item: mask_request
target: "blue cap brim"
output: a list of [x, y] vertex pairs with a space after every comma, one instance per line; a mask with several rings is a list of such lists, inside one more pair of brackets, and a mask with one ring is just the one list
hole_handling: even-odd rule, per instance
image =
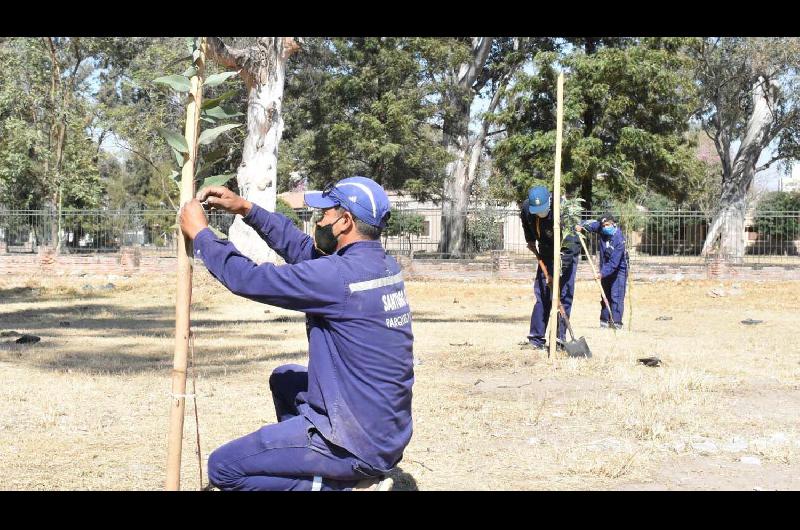
[[329, 208], [339, 205], [339, 202], [329, 197], [323, 197], [321, 191], [313, 191], [304, 193], [304, 202], [309, 206], [313, 208], [318, 208], [322, 209]]
[[530, 206], [529, 204], [529, 213], [534, 214], [535, 214], [547, 211], [549, 208], [549, 203], [548, 203], [537, 206]]

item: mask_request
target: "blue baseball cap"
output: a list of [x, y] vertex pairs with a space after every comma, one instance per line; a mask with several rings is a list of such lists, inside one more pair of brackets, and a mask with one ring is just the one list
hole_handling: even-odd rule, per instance
[[530, 189], [528, 194], [529, 208], [529, 212], [532, 214], [536, 214], [548, 211], [550, 206], [550, 194], [546, 187], [542, 186], [537, 186]]
[[386, 224], [391, 207], [389, 199], [383, 188], [376, 182], [369, 178], [361, 176], [355, 176], [343, 179], [327, 187], [322, 191], [310, 191], [305, 193], [304, 198], [306, 204], [311, 207], [324, 209], [336, 206], [341, 206], [359, 219], [370, 225], [383, 228]]

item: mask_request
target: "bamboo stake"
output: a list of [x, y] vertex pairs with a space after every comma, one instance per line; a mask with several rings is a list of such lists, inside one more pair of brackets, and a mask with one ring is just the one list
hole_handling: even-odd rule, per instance
[[560, 251], [561, 245], [560, 209], [561, 187], [561, 162], [563, 115], [563, 88], [564, 80], [563, 73], [559, 73], [557, 84], [557, 122], [556, 139], [554, 180], [552, 197], [554, 226], [553, 231], [554, 252], [553, 259], [552, 290], [552, 299], [549, 323], [549, 346], [548, 357], [555, 355], [558, 324], [558, 308], [560, 301], [560, 282], [561, 260]]
[[633, 331], [632, 324], [633, 315], [632, 294], [632, 283], [633, 279], [632, 274], [632, 270], [630, 266], [630, 260], [628, 257], [627, 264], [627, 293], [626, 302], [628, 306], [629, 324], [628, 331]]
[[[176, 300], [176, 321], [175, 344], [172, 378], [172, 395], [168, 444], [167, 473], [165, 489], [175, 491], [180, 490], [180, 473], [185, 401], [187, 363], [190, 335], [190, 312], [192, 281], [192, 242], [186, 235], [178, 238], [178, 257]], [[206, 40], [201, 38], [200, 56], [195, 64], [197, 72], [191, 79], [190, 94], [192, 98], [188, 104], [186, 114], [185, 137], [189, 152], [184, 158], [180, 190], [180, 205], [184, 204], [194, 197], [194, 176], [198, 145], [199, 117], [202, 100], [202, 87], [204, 75]]]

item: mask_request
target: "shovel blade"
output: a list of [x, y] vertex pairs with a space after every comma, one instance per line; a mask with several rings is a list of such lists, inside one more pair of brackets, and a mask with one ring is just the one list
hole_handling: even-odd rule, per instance
[[579, 338], [579, 339], [567, 342], [565, 342], [564, 346], [567, 353], [569, 357], [576, 357], [591, 358], [592, 354], [586, 341], [584, 336]]

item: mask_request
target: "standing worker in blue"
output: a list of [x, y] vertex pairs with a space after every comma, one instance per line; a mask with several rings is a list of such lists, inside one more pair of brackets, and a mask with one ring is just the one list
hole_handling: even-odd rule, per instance
[[617, 219], [610, 213], [594, 221], [586, 221], [574, 228], [578, 231], [585, 230], [589, 232], [599, 233], [599, 259], [600, 269], [598, 274], [600, 282], [611, 309], [611, 319], [609, 319], [609, 311], [601, 298], [600, 326], [604, 328], [614, 327], [618, 329], [622, 328], [625, 290], [628, 272], [628, 253], [626, 249], [624, 236], [617, 226]]
[[[530, 188], [527, 198], [522, 205], [520, 214], [525, 237], [529, 249], [542, 259], [551, 278], [553, 273], [554, 250], [553, 231], [554, 225], [551, 193], [543, 186]], [[529, 333], [527, 337], [529, 344], [536, 349], [546, 349], [545, 333], [549, 319], [552, 303], [552, 280], [548, 282], [544, 272], [539, 265], [534, 282], [535, 302], [531, 317]], [[574, 294], [575, 276], [577, 268], [577, 259], [580, 254], [580, 243], [575, 235], [568, 235], [560, 246], [561, 256], [560, 299], [566, 314], [569, 318]], [[558, 340], [563, 342], [565, 338], [565, 324], [559, 314], [557, 336]], [[567, 228], [562, 222], [562, 227]]]
[[[212, 451], [208, 461], [209, 481], [222, 490], [346, 490], [370, 480], [374, 489], [382, 489], [391, 479], [381, 480], [400, 460], [412, 434], [411, 400], [414, 381], [411, 318], [400, 267], [383, 249], [379, 237], [389, 218], [390, 202], [384, 190], [372, 179], [351, 176], [320, 192], [305, 193], [306, 204], [320, 210], [313, 239], [296, 228], [285, 216], [267, 211], [220, 186], [206, 188], [180, 209], [180, 224], [184, 234], [194, 240], [194, 252], [213, 276], [234, 293], [248, 299], [305, 313], [309, 350], [308, 367], [287, 364], [274, 370], [269, 380], [278, 421]], [[239, 214], [287, 264], [257, 264], [241, 254], [230, 241], [218, 239], [208, 227], [201, 200], [214, 207]]]

